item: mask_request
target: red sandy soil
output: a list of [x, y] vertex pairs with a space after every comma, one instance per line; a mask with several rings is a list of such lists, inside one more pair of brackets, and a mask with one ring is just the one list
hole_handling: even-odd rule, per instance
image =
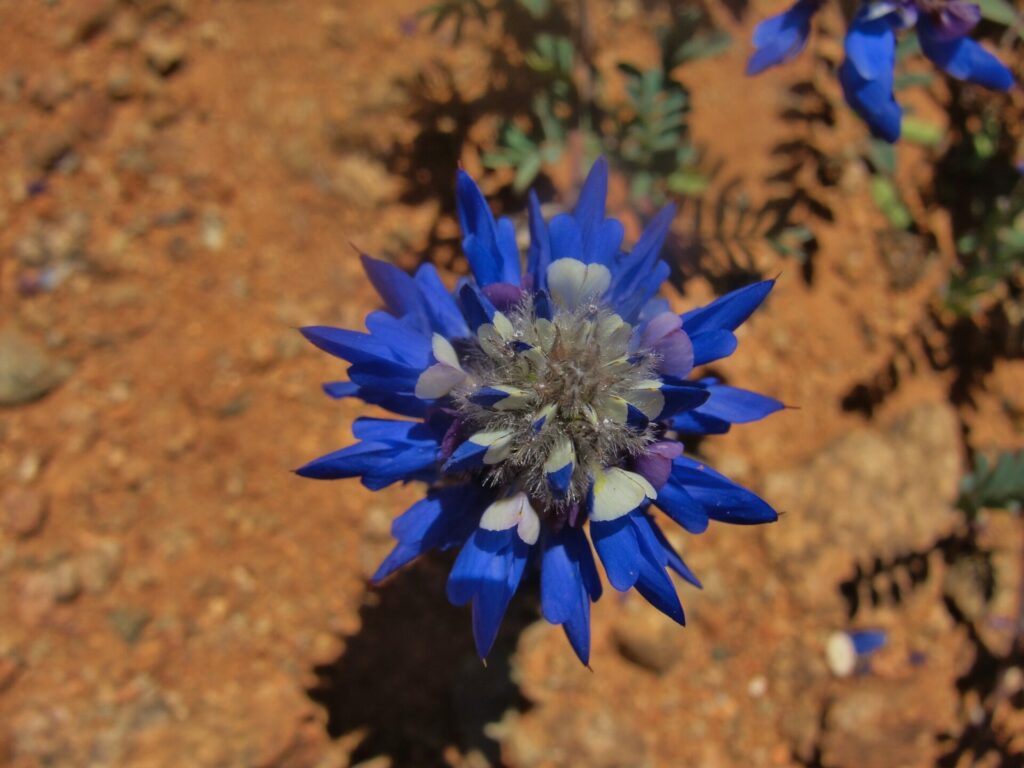
[[[0, 763], [16, 766], [386, 766], [925, 766], [947, 751], [983, 703], [960, 695], [954, 682], [976, 659], [976, 644], [945, 608], [942, 595], [958, 590], [992, 649], [1007, 643], [1020, 531], [1008, 517], [992, 516], [982, 533], [996, 552], [997, 589], [988, 602], [933, 544], [963, 527], [951, 509], [962, 464], [962, 426], [980, 450], [1021, 446], [1021, 362], [1000, 362], [968, 405], [949, 404], [951, 376], [900, 345], [923, 320], [952, 253], [944, 246], [898, 291], [873, 233], [881, 226], [855, 162], [827, 194], [837, 221], [813, 223], [821, 245], [810, 286], [794, 262], [759, 252], [761, 270], [782, 276], [772, 299], [742, 333], [740, 352], [716, 371], [798, 407], [701, 445], [712, 464], [761, 491], [786, 514], [764, 530], [713, 530], [698, 538], [675, 537], [706, 589], [681, 588], [690, 626], [681, 630], [641, 601], [609, 592], [594, 610], [593, 671], [580, 667], [557, 628], [539, 622], [527, 587], [487, 668], [472, 656], [468, 614], [443, 600], [444, 559], [430, 560], [374, 589], [366, 580], [389, 547], [389, 522], [421, 493], [415, 486], [372, 494], [355, 482], [305, 482], [288, 470], [346, 442], [359, 405], [324, 399], [319, 383], [343, 377], [343, 365], [307, 347], [294, 328], [311, 323], [356, 327], [377, 303], [348, 242], [411, 266], [421, 257], [442, 201], [402, 202], [410, 181], [391, 160], [417, 138], [406, 83], [444, 62], [465, 94], [479, 84], [480, 52], [409, 26], [418, 2], [69, 0], [7, 3], [0, 12], [0, 337], [22, 371], [33, 366], [41, 397], [0, 410]], [[739, 42], [725, 55], [695, 67], [695, 137], [760, 194], [777, 161], [770, 149], [795, 129], [777, 118], [786, 85], [809, 70], [807, 61], [752, 82], [741, 74], [751, 22], [768, 8], [757, 3], [742, 26], [720, 14]], [[831, 633], [851, 626], [883, 626], [891, 637], [868, 673], [840, 680], [827, 667], [823, 648]], [[595, 37], [616, 52], [645, 55], [628, 34], [640, 11], [621, 1], [596, 14]], [[842, 402], [858, 384], [872, 381], [896, 357], [900, 384], [867, 418]], [[680, 310], [713, 297], [711, 284], [699, 276], [672, 298]], [[1000, 734], [1021, 733], [1020, 709], [1002, 707], [996, 712]], [[30, 290], [47, 265], [62, 265], [53, 290]], [[836, 136], [857, 137], [863, 129], [844, 113]], [[461, 160], [476, 173], [479, 158], [469, 150]], [[622, 214], [624, 181], [615, 181]]]

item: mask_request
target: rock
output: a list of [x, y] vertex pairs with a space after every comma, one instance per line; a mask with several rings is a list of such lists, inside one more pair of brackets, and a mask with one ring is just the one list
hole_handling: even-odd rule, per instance
[[33, 625], [37, 624], [50, 613], [56, 601], [56, 586], [52, 574], [47, 572], [35, 572], [28, 575], [23, 582], [20, 595], [19, 608], [20, 617], [26, 624]]
[[916, 680], [896, 681], [862, 678], [841, 693], [828, 710], [822, 741], [821, 764], [865, 768], [896, 768], [936, 764], [936, 759], [943, 746], [935, 737], [936, 733], [955, 730], [957, 700], [955, 689], [944, 680], [933, 680], [931, 675], [920, 675]]
[[64, 262], [80, 259], [84, 254], [90, 231], [90, 221], [88, 215], [81, 211], [73, 210], [52, 220], [37, 219], [33, 222], [31, 231], [16, 241], [14, 247], [14, 255], [22, 265], [30, 267], [52, 266]]
[[12, 653], [9, 652], [5, 653], [0, 653], [0, 694], [12, 686], [23, 669], [23, 664], [19, 658]]
[[111, 99], [119, 101], [129, 99], [134, 95], [135, 85], [131, 70], [123, 65], [117, 65], [108, 73], [106, 89], [108, 95]]
[[171, 75], [181, 67], [184, 61], [186, 52], [186, 46], [183, 38], [160, 35], [155, 35], [146, 38], [142, 46], [147, 62], [156, 73], [164, 77]]
[[363, 154], [347, 154], [337, 161], [332, 185], [344, 199], [354, 205], [364, 208], [374, 208], [392, 199], [397, 194], [398, 186], [383, 164]]
[[43, 527], [46, 517], [46, 504], [44, 499], [38, 492], [25, 488], [9, 488], [0, 499], [0, 509], [2, 509], [4, 529], [13, 535], [22, 538], [28, 538], [38, 533]]
[[620, 606], [621, 612], [617, 617], [613, 629], [613, 637], [618, 651], [623, 658], [659, 676], [664, 675], [676, 664], [682, 650], [681, 645], [685, 639], [676, 624], [659, 612], [652, 610], [645, 602], [634, 599], [632, 595]]
[[0, 77], [0, 98], [9, 102], [14, 103], [20, 100], [24, 86], [25, 80], [24, 75], [19, 72], [15, 71], [6, 73]]
[[253, 726], [254, 744], [254, 758], [251, 765], [268, 767], [282, 765], [289, 754], [298, 747], [302, 739], [302, 724], [315, 716], [312, 702], [292, 680], [282, 675], [268, 680], [255, 689], [249, 702], [249, 711]]
[[34, 401], [44, 396], [62, 383], [70, 374], [70, 365], [53, 360], [41, 347], [28, 337], [9, 328], [0, 330], [0, 406], [14, 406]]
[[100, 91], [86, 88], [76, 100], [70, 122], [74, 124], [77, 136], [88, 141], [93, 141], [102, 138], [106, 132], [113, 113], [110, 101]]
[[212, 252], [218, 252], [222, 250], [226, 243], [226, 236], [224, 220], [218, 213], [212, 211], [208, 211], [203, 214], [200, 230], [200, 240], [204, 248]]
[[66, 125], [41, 131], [32, 136], [28, 141], [27, 152], [30, 161], [40, 171], [49, 171], [56, 167], [60, 160], [66, 156], [72, 149], [74, 140], [74, 132], [72, 127]]
[[131, 9], [121, 9], [116, 15], [111, 23], [110, 30], [111, 39], [115, 45], [122, 47], [132, 47], [138, 42], [142, 29], [137, 13]]
[[39, 78], [29, 89], [29, 98], [35, 106], [45, 111], [53, 111], [71, 95], [72, 85], [67, 75], [59, 71], [54, 71]]
[[552, 729], [552, 723], [536, 718], [522, 719], [508, 727], [506, 736], [502, 741], [502, 757], [508, 764], [522, 768], [538, 768], [556, 765], [577, 765], [592, 768], [647, 768], [654, 765], [642, 734], [627, 723], [615, 710], [618, 705], [608, 701], [606, 706], [596, 712], [590, 711], [584, 712], [569, 706], [559, 719], [557, 729]]
[[73, 15], [67, 27], [63, 28], [60, 33], [62, 43], [68, 45], [87, 41], [102, 32], [108, 24], [117, 5], [117, 0], [80, 0], [68, 6]]
[[72, 561], [66, 560], [57, 564], [51, 571], [54, 598], [60, 602], [68, 602], [76, 598], [81, 593], [81, 584], [76, 563]]
[[89, 593], [97, 594], [106, 591], [113, 582], [120, 570], [122, 555], [121, 545], [117, 541], [104, 539], [99, 541], [76, 558], [78, 572], [82, 587]]
[[923, 404], [885, 431], [864, 429], [846, 435], [803, 466], [766, 477], [762, 495], [784, 513], [781, 522], [764, 537], [770, 556], [789, 581], [793, 593], [807, 606], [838, 608], [837, 583], [852, 576], [856, 565], [925, 550], [954, 527], [960, 517], [953, 511], [961, 468], [959, 429], [954, 411], [949, 405]]
[[109, 612], [108, 618], [112, 626], [125, 643], [133, 646], [138, 640], [151, 618], [149, 614], [144, 610], [132, 607], [118, 607]]

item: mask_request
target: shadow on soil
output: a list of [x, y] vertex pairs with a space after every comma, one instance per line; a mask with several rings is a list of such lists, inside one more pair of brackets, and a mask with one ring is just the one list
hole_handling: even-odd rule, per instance
[[492, 765], [499, 765], [498, 744], [485, 734], [485, 725], [498, 721], [509, 708], [524, 711], [529, 707], [510, 678], [510, 658], [522, 630], [538, 617], [528, 590], [514, 599], [486, 667], [478, 660], [473, 646], [469, 610], [448, 604], [444, 592], [451, 557], [426, 558], [393, 576], [381, 587], [371, 591], [361, 613], [362, 630], [347, 639], [345, 650], [335, 662], [315, 668], [319, 683], [308, 694], [328, 711], [327, 733], [334, 739], [360, 730], [365, 735], [351, 756], [352, 764], [378, 756], [388, 756], [394, 766], [449, 766], [444, 754], [453, 747], [463, 754], [478, 752]]

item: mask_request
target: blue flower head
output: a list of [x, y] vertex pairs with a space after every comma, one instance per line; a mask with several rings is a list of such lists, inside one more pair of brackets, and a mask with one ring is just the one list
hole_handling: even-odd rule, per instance
[[352, 429], [358, 443], [315, 460], [298, 470], [302, 476], [325, 479], [357, 477], [371, 490], [414, 479], [428, 484], [425, 496], [393, 522], [396, 545], [373, 577], [378, 581], [430, 549], [459, 549], [446, 589], [453, 604], [471, 604], [473, 633], [481, 658], [490, 652], [502, 618], [527, 569], [539, 568], [543, 616], [563, 628], [581, 661], [589, 662], [590, 605], [603, 591], [590, 545], [592, 541], [612, 587], [623, 592], [632, 588], [681, 625], [685, 619], [669, 570], [698, 587], [698, 581], [660, 530], [653, 506], [692, 534], [704, 531], [712, 520], [746, 525], [774, 521], [778, 515], [760, 498], [683, 453], [680, 433], [724, 433], [733, 424], [757, 420], [783, 407], [777, 400], [707, 378], [691, 379], [693, 368], [730, 355], [738, 345], [734, 332], [768, 295], [774, 281], [756, 283], [680, 316], [655, 296], [670, 270], [658, 256], [674, 213], [670, 206], [656, 216], [629, 254], [622, 250], [623, 224], [605, 216], [607, 165], [599, 160], [589, 175], [574, 211], [544, 222], [536, 196], [530, 195], [530, 244], [523, 271], [511, 220], [495, 219], [477, 185], [462, 171], [457, 180], [458, 213], [472, 275], [449, 293], [431, 265], [422, 266], [411, 276], [387, 263], [363, 256], [365, 271], [387, 307], [366, 317], [367, 332], [312, 326], [302, 332], [316, 346], [349, 362], [348, 381], [324, 385], [331, 397], [356, 397], [389, 410], [405, 419], [358, 418]]
[[[846, 56], [839, 70], [839, 77], [847, 102], [868, 124], [874, 135], [894, 143], [900, 136], [902, 113], [893, 93], [896, 55], [896, 32], [906, 28], [916, 28], [923, 53], [949, 75], [997, 90], [1009, 90], [1014, 84], [1013, 74], [1003, 63], [968, 36], [981, 18], [979, 5], [965, 0], [875, 0], [862, 3], [848, 30], [845, 42]], [[760, 22], [754, 33], [755, 51], [748, 63], [748, 74], [754, 74], [793, 58], [805, 47], [814, 13], [821, 7], [823, 0], [800, 0], [784, 13]]]

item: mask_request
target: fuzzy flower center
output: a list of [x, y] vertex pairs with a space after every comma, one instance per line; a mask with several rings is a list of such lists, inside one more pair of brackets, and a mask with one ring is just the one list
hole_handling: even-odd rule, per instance
[[550, 310], [540, 312], [529, 294], [507, 313], [496, 313], [492, 322], [480, 326], [475, 337], [459, 343], [454, 361], [465, 375], [450, 391], [459, 419], [473, 441], [489, 446], [483, 463], [484, 481], [511, 493], [525, 493], [541, 516], [551, 519], [572, 517], [596, 481], [607, 469], [620, 466], [626, 458], [640, 454], [657, 437], [650, 423], [662, 410], [664, 401], [655, 369], [659, 358], [653, 351], [641, 348], [635, 328], [609, 309], [597, 296], [583, 294], [567, 297], [555, 291]]

